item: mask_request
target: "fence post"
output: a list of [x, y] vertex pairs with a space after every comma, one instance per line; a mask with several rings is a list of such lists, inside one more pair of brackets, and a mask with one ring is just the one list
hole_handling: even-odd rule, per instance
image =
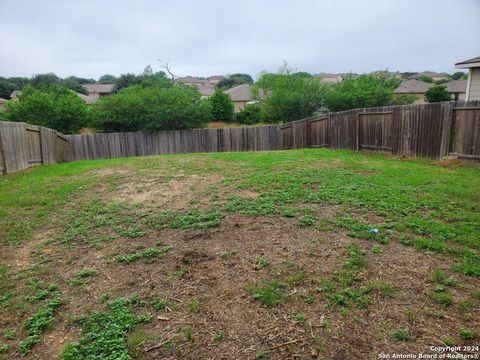
[[444, 111], [442, 120], [441, 143], [440, 144], [439, 159], [443, 157], [448, 156], [450, 150], [450, 146], [452, 130], [452, 126], [454, 122], [453, 115], [454, 117], [454, 107], [452, 102], [448, 102], [450, 103], [445, 104], [446, 109]]
[[4, 172], [6, 173], [6, 167], [5, 158], [2, 140], [2, 136], [3, 126], [2, 122], [0, 122], [0, 174]]

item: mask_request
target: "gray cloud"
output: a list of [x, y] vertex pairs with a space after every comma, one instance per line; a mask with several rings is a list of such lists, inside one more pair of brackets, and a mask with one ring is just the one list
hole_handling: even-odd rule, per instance
[[480, 55], [480, 0], [406, 0], [402, 1], [386, 0], [245, 0], [241, 1], [219, 0], [136, 1], [92, 0], [61, 1], [19, 0], [0, 0], [0, 76], [29, 76], [36, 73], [54, 72], [61, 76], [73, 75], [96, 78], [105, 73], [117, 74], [128, 72], [140, 73], [148, 63], [156, 70], [160, 70], [158, 59], [169, 59], [176, 75], [205, 75], [246, 72], [256, 76], [261, 70], [276, 71], [285, 59], [293, 68], [310, 72], [364, 72], [386, 68], [402, 71], [452, 71], [455, 62]]

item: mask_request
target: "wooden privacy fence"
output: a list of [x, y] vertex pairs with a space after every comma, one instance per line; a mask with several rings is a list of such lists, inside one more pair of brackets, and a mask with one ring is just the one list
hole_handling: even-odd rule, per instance
[[0, 122], [0, 170], [10, 173], [39, 164], [49, 164], [55, 162], [164, 154], [173, 153], [276, 150], [295, 148], [322, 147], [338, 149], [365, 150], [388, 153], [409, 157], [425, 157], [437, 159], [450, 155], [460, 157], [480, 160], [480, 100], [467, 102], [449, 102], [430, 104], [395, 106], [359, 109], [326, 114], [285, 124], [257, 127], [162, 131], [155, 133], [132, 132], [122, 133], [102, 133], [90, 135], [72, 135], [64, 136], [51, 129], [20, 123]]
[[0, 122], [0, 172], [11, 173], [41, 164], [50, 164], [65, 161], [65, 155], [70, 145], [67, 137], [54, 130], [43, 127], [20, 122]]

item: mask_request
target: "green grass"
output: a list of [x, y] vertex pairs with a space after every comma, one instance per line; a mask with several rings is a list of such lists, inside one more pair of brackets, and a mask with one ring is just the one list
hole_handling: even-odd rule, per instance
[[[396, 287], [372, 276], [374, 262], [389, 253], [391, 242], [398, 242], [430, 257], [439, 256], [441, 269], [432, 269], [430, 283], [425, 292], [426, 301], [451, 311], [470, 311], [473, 307], [465, 295], [453, 298], [466, 282], [463, 276], [480, 277], [480, 166], [441, 165], [431, 160], [403, 160], [381, 155], [367, 155], [356, 152], [321, 149], [303, 149], [277, 152], [194, 154], [78, 162], [37, 167], [27, 171], [0, 177], [0, 247], [5, 254], [12, 254], [46, 229], [56, 230], [42, 239], [50, 248], [72, 250], [72, 257], [66, 260], [78, 271], [81, 258], [74, 253], [77, 245], [99, 248], [112, 245], [117, 241], [146, 244], [157, 230], [168, 228], [186, 233], [220, 226], [226, 217], [233, 218], [239, 214], [251, 216], [279, 216], [281, 221], [305, 228], [298, 229], [299, 233], [321, 231], [325, 243], [329, 241], [329, 232], [351, 237], [351, 244], [338, 254], [338, 264], [325, 279], [310, 279], [310, 269], [300, 266], [275, 273], [278, 260], [250, 257], [259, 273], [268, 280], [259, 282], [249, 290], [256, 300], [268, 307], [274, 307], [287, 300], [287, 294], [317, 281], [309, 291], [318, 286], [318, 292], [312, 300], [315, 304], [324, 301], [335, 309], [346, 310], [350, 307], [363, 307], [378, 299], [398, 296]], [[47, 288], [48, 283], [58, 281], [46, 255], [41, 255], [42, 244], [35, 244], [29, 254], [37, 264], [16, 272], [0, 264], [0, 315], [28, 325], [16, 336], [25, 352], [30, 350], [40, 338], [43, 331], [53, 325], [57, 310], [56, 291]], [[124, 181], [135, 181], [144, 177], [165, 183], [178, 178], [178, 174], [187, 177], [191, 175], [220, 175], [222, 181], [207, 188], [185, 207], [173, 211], [166, 206], [156, 208], [121, 200], [110, 200]], [[114, 261], [125, 264], [139, 261], [152, 262], [165, 255], [171, 248], [158, 245], [142, 248], [133, 247], [116, 257]], [[72, 284], [84, 285], [94, 275], [79, 271], [71, 279]], [[128, 170], [122, 174], [104, 175], [93, 170], [114, 166]], [[182, 268], [167, 274], [168, 281], [173, 282], [183, 277], [191, 268]], [[240, 190], [251, 190], [259, 195], [254, 197], [244, 197]], [[221, 252], [220, 257], [229, 261], [234, 254], [230, 252]], [[375, 235], [368, 231], [373, 228], [380, 230]], [[113, 288], [104, 291], [113, 294]], [[305, 292], [302, 301], [310, 294]]]
[[131, 359], [128, 350], [126, 339], [126, 334], [134, 329], [139, 324], [148, 320], [145, 316], [136, 315], [132, 310], [135, 306], [141, 306], [141, 302], [134, 296], [127, 298], [120, 298], [108, 304], [108, 310], [101, 312], [96, 312], [79, 320], [82, 326], [82, 333], [79, 340], [69, 343], [62, 352], [61, 359], [65, 360], [88, 359], [103, 359], [107, 360], [126, 359]]

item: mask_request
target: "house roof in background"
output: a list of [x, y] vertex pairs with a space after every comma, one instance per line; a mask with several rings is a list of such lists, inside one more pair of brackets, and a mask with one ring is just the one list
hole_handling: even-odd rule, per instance
[[108, 94], [113, 92], [115, 87], [115, 84], [83, 84], [82, 86], [86, 88], [89, 93], [104, 93]]
[[424, 71], [417, 74], [416, 77], [417, 78], [421, 76], [438, 77], [448, 77], [448, 74], [435, 72], [431, 71]]
[[251, 86], [247, 84], [242, 84], [234, 87], [225, 91], [225, 93], [229, 94], [233, 102], [234, 101], [250, 101], [254, 100], [254, 99]]
[[397, 89], [395, 89], [394, 93], [398, 94], [407, 93], [425, 93], [429, 88], [433, 86], [433, 84], [428, 83], [421, 81], [413, 79], [411, 80], [404, 80]]
[[20, 96], [22, 92], [21, 90], [15, 90], [10, 94], [10, 98], [14, 98]]
[[215, 91], [215, 87], [214, 85], [207, 82], [208, 83], [196, 83], [192, 85], [195, 85], [197, 87], [202, 96], [212, 96]]
[[467, 68], [480, 66], [480, 56], [471, 59], [460, 62], [455, 64], [455, 67], [460, 68]]
[[97, 100], [96, 98], [89, 96], [76, 92], [74, 93], [78, 96], [88, 105], [94, 104]]
[[0, 104], [3, 104], [7, 102], [9, 100], [2, 98], [0, 98]]
[[179, 82], [189, 84], [204, 84], [209, 82], [209, 81], [204, 79], [200, 79], [196, 77], [190, 76], [186, 76], [184, 77], [180, 77], [176, 79], [175, 78], [175, 82]]
[[454, 80], [440, 85], [446, 86], [448, 92], [451, 93], [466, 93], [467, 85], [467, 80]]
[[225, 79], [225, 76], [221, 75], [216, 75], [208, 77], [208, 80], [220, 80]]

